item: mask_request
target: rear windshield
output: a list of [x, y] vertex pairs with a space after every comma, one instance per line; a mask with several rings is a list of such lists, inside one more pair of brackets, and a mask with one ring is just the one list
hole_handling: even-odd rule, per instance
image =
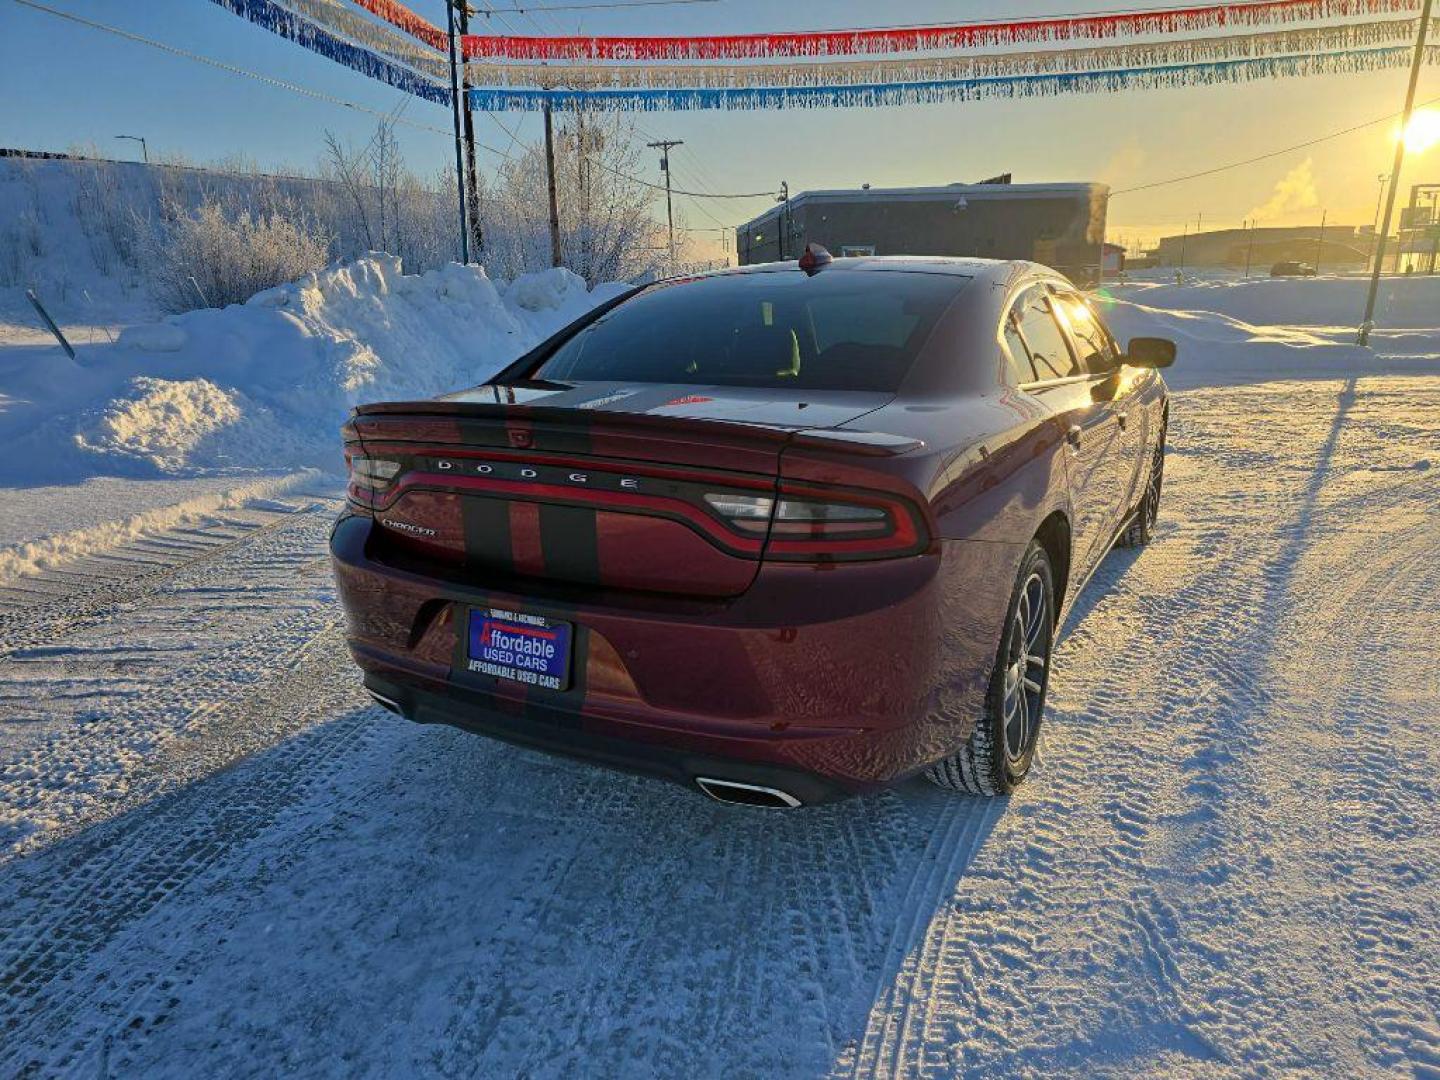
[[561, 344], [531, 377], [554, 381], [613, 381], [895, 392], [941, 314], [970, 278], [958, 275], [899, 271], [867, 272], [835, 270], [810, 277], [795, 270], [713, 277], [656, 286], [623, 303]]

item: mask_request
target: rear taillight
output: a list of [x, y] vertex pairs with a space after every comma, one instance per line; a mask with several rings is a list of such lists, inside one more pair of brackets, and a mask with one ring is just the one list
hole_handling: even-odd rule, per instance
[[389, 487], [402, 468], [400, 462], [386, 459], [373, 458], [347, 452], [347, 460], [351, 495], [369, 501]]
[[767, 532], [775, 500], [766, 496], [753, 496], [730, 493], [706, 493], [704, 501], [732, 527], [749, 535], [762, 536]]
[[736, 531], [755, 536], [769, 534], [764, 557], [795, 561], [819, 561], [887, 558], [917, 553], [925, 548], [924, 529], [917, 513], [903, 501], [885, 496], [847, 496], [783, 486], [779, 499], [729, 493], [706, 493], [705, 503]]

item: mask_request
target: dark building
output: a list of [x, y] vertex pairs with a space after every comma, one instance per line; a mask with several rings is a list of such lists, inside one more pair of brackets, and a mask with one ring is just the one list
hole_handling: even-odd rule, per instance
[[1094, 279], [1100, 264], [1109, 188], [1099, 183], [1024, 184], [984, 183], [935, 187], [818, 191], [801, 193], [737, 229], [736, 249], [740, 265], [796, 258], [808, 242], [818, 242], [836, 256], [891, 255], [979, 256], [1006, 259], [1026, 259], [1046, 264], [1079, 281]]

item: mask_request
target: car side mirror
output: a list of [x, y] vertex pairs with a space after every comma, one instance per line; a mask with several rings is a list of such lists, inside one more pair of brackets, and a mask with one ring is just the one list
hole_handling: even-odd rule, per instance
[[1175, 343], [1168, 339], [1153, 337], [1137, 337], [1130, 340], [1122, 362], [1128, 366], [1157, 369], [1171, 366], [1175, 361], [1177, 350]]

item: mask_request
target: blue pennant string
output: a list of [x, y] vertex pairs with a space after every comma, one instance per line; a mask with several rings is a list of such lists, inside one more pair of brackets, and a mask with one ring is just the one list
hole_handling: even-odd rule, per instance
[[397, 89], [436, 103], [450, 105], [452, 97], [450, 88], [438, 84], [403, 65], [384, 58], [365, 48], [342, 39], [299, 15], [283, 8], [270, 0], [210, 0], [215, 4], [265, 29], [329, 59]]

